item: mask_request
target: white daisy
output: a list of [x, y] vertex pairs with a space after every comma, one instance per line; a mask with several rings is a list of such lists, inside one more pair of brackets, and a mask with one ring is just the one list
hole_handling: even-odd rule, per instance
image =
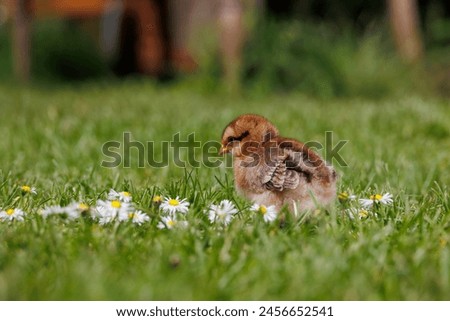
[[103, 208], [98, 208], [96, 209], [97, 211], [96, 216], [100, 225], [105, 225], [112, 222], [113, 221], [115, 217], [111, 215], [112, 214]]
[[384, 193], [380, 200], [380, 203], [387, 205], [391, 205], [393, 202], [393, 195], [389, 193], [385, 193], [385, 195]]
[[4, 210], [0, 212], [0, 220], [9, 221], [17, 220], [18, 221], [23, 221], [26, 214], [24, 211], [18, 208], [9, 208], [11, 209]]
[[233, 215], [237, 213], [238, 212], [234, 205], [231, 201], [227, 200], [223, 200], [218, 204], [220, 205], [216, 205], [212, 204], [209, 208], [208, 216], [211, 223], [218, 222], [220, 222], [224, 224], [224, 225], [228, 225], [231, 221], [233, 217]]
[[174, 215], [171, 214], [167, 216], [162, 216], [160, 221], [157, 226], [159, 229], [163, 229], [167, 228], [168, 229], [172, 229], [178, 227], [187, 227], [188, 223], [187, 221], [178, 221]]
[[58, 205], [54, 205], [48, 206], [41, 210], [40, 213], [44, 218], [46, 218], [50, 215], [61, 214], [67, 214], [67, 217], [72, 220], [75, 219], [79, 218], [81, 214], [82, 213], [89, 210], [89, 206], [87, 204], [78, 202], [73, 202], [68, 205], [63, 207]]
[[119, 216], [119, 220], [122, 221], [130, 220], [134, 223], [140, 225], [150, 220], [147, 214], [139, 210], [136, 211], [128, 213], [128, 215], [124, 216], [123, 214]]
[[64, 210], [64, 213], [66, 213], [69, 219], [73, 220], [79, 218], [83, 212], [85, 212], [89, 210], [89, 206], [87, 204], [80, 202], [73, 202], [62, 209]]
[[118, 192], [111, 188], [108, 194], [108, 200], [119, 200], [123, 202], [127, 202], [127, 203], [132, 201], [132, 198], [131, 193], [130, 193], [126, 191]]
[[188, 212], [189, 202], [188, 202], [184, 199], [180, 200], [178, 196], [175, 199], [166, 197], [160, 206], [163, 211], [172, 215], [176, 213], [180, 213], [185, 214]]
[[36, 195], [37, 193], [37, 191], [35, 187], [32, 187], [28, 185], [24, 185], [20, 187], [21, 191], [25, 194], [32, 194]]
[[392, 194], [388, 193], [386, 193], [382, 195], [380, 194], [375, 194], [370, 196], [369, 199], [360, 199], [359, 201], [362, 206], [366, 208], [368, 208], [372, 207], [374, 203], [378, 204], [380, 203], [382, 204], [389, 205], [393, 203], [393, 198]]
[[349, 209], [347, 209], [346, 212], [350, 219], [354, 220], [356, 216], [357, 217], [360, 219], [363, 219], [368, 217], [369, 216], [369, 212], [365, 209], [351, 208]]
[[274, 205], [269, 206], [261, 205], [255, 203], [250, 209], [251, 210], [256, 212], [259, 214], [263, 215], [263, 218], [265, 222], [271, 222], [275, 220], [277, 216], [277, 213]]
[[64, 208], [58, 205], [50, 205], [52, 206], [48, 206], [41, 210], [40, 213], [44, 218], [47, 218], [49, 215], [60, 214], [64, 213]]
[[93, 213], [94, 219], [96, 216], [99, 220], [99, 223], [103, 225], [111, 222], [117, 217], [128, 216], [129, 212], [130, 213], [134, 211], [132, 203], [122, 202], [119, 200], [107, 200], [109, 201], [98, 200], [97, 205]]

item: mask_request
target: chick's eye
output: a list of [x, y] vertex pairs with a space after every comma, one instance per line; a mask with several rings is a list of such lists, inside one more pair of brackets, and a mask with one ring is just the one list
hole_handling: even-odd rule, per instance
[[247, 131], [243, 132], [239, 137], [234, 137], [232, 136], [228, 137], [228, 143], [235, 141], [240, 141], [242, 140], [249, 135], [249, 131]]

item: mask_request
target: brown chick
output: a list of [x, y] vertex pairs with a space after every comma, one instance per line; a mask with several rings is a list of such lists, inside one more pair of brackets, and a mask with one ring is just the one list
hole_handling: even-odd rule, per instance
[[336, 194], [336, 173], [334, 169], [326, 164], [319, 156], [304, 144], [296, 140], [279, 136], [277, 128], [264, 117], [252, 114], [244, 114], [232, 121], [223, 131], [221, 154], [229, 153], [233, 155], [235, 184], [237, 191], [255, 203], [275, 206], [279, 210], [286, 204], [291, 211], [312, 209], [318, 206], [323, 206], [332, 202]]

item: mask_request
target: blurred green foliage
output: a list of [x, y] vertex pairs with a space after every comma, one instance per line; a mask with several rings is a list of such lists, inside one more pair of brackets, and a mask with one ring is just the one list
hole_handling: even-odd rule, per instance
[[[33, 79], [38, 82], [44, 81], [48, 82], [84, 80], [103, 77], [109, 75], [109, 68], [107, 63], [100, 53], [98, 47], [90, 34], [83, 30], [73, 22], [52, 19], [35, 21], [33, 25], [31, 58]], [[6, 80], [13, 78], [12, 65], [11, 41], [10, 32], [11, 34], [10, 26], [5, 26], [0, 29], [0, 79]]]
[[45, 79], [66, 80], [82, 80], [101, 77], [107, 75], [108, 71], [108, 66], [105, 60], [100, 54], [98, 47], [88, 33], [84, 32], [75, 24], [69, 21], [53, 20], [55, 21], [44, 21], [37, 23], [33, 37], [33, 49], [32, 58], [33, 74]]
[[11, 47], [11, 43], [9, 35], [9, 28], [4, 27], [0, 26], [0, 80], [10, 79], [13, 75], [12, 70], [12, 62]]
[[271, 91], [300, 91], [323, 98], [345, 96], [362, 96], [370, 98], [380, 98], [385, 96], [403, 92], [412, 88], [412, 70], [398, 61], [386, 38], [386, 32], [380, 32], [358, 37], [349, 29], [345, 31], [336, 31], [332, 25], [303, 23], [298, 21], [284, 22], [271, 21], [262, 23], [251, 38], [245, 51], [245, 70], [244, 81], [246, 85], [255, 90], [264, 92]]

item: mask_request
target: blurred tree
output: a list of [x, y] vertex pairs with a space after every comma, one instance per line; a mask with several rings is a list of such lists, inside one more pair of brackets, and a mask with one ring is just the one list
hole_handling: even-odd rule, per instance
[[170, 51], [170, 46], [167, 21], [167, 1], [161, 0], [124, 0], [124, 11], [121, 29], [121, 39], [119, 59], [115, 70], [121, 75], [136, 71], [143, 74], [159, 77], [164, 75], [167, 70], [168, 55]]
[[171, 36], [171, 50], [169, 54], [170, 56], [171, 67], [175, 72], [186, 73], [191, 73], [197, 70], [198, 66], [196, 62], [192, 57], [190, 52], [188, 49], [188, 42], [192, 32], [191, 25], [192, 14], [194, 10], [195, 0], [168, 0], [169, 22], [169, 32]]
[[30, 27], [31, 21], [29, 9], [29, 4], [27, 0], [17, 0], [16, 5], [10, 7], [14, 7], [13, 21], [14, 25], [13, 32], [13, 56], [15, 57], [14, 62], [14, 71], [19, 80], [23, 82], [29, 81], [30, 75]]
[[173, 72], [180, 73], [190, 73], [195, 71], [198, 66], [191, 56], [187, 48], [187, 40], [189, 36], [189, 22], [193, 6], [192, 0], [123, 0], [124, 11], [121, 25], [120, 46], [119, 56], [115, 69], [120, 76], [136, 72], [165, 79], [170, 79]]
[[419, 26], [419, 21], [417, 5], [417, 0], [388, 0], [388, 9], [390, 22], [395, 43], [400, 56], [407, 62], [412, 63], [419, 61], [423, 55], [423, 46]]
[[243, 11], [242, 2], [239, 0], [220, 0], [219, 10], [218, 14], [219, 18], [220, 38], [220, 49], [225, 83], [230, 91], [236, 91], [239, 89], [240, 81], [240, 75], [242, 63], [242, 51], [245, 37], [244, 33], [243, 16]]

